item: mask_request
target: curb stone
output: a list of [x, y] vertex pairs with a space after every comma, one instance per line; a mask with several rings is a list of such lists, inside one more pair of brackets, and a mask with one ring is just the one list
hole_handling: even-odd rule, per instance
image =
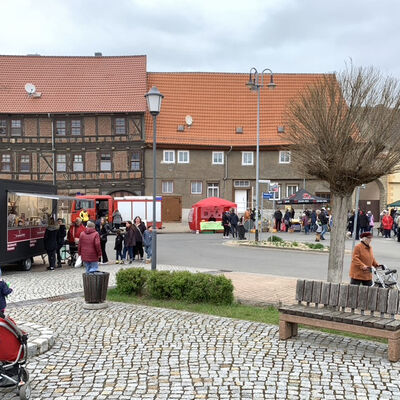
[[17, 326], [24, 331], [28, 333], [28, 343], [27, 347], [28, 353], [28, 358], [36, 356], [44, 353], [52, 348], [55, 342], [54, 332], [50, 329], [41, 325], [35, 323], [20, 321]]

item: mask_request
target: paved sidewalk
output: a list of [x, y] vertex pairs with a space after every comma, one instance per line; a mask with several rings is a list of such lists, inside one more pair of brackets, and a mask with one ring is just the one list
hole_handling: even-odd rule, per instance
[[[295, 339], [280, 342], [277, 326], [180, 311], [110, 302], [107, 310], [84, 310], [82, 297], [73, 294], [82, 291], [82, 269], [64, 268], [60, 270], [25, 273], [9, 273], [7, 279], [16, 290], [9, 300], [8, 311], [16, 321], [26, 326], [39, 323], [54, 332], [55, 342], [50, 350], [29, 360], [28, 368], [32, 379], [32, 399], [73, 400], [128, 400], [157, 399], [174, 400], [209, 399], [213, 400], [272, 399], [400, 399], [400, 363], [390, 363], [387, 359], [387, 344], [359, 340], [303, 329]], [[259, 304], [293, 303], [296, 278], [188, 268], [192, 271], [222, 273], [234, 281], [235, 295], [239, 300]], [[121, 265], [105, 265], [100, 269], [110, 271], [110, 285], [115, 284], [115, 275]], [[0, 399], [14, 400], [18, 398], [12, 389], [0, 390]], [[183, 267], [158, 266], [158, 269], [187, 269]], [[137, 262], [133, 266], [151, 266]]]

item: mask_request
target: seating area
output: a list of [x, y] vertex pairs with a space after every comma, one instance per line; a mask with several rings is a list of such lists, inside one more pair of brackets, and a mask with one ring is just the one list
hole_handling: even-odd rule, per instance
[[298, 324], [330, 329], [388, 339], [388, 359], [393, 362], [400, 360], [400, 321], [397, 317], [400, 312], [399, 293], [398, 289], [393, 289], [332, 283], [319, 281], [303, 280], [299, 279], [296, 286], [296, 295], [297, 305], [279, 307], [280, 315], [279, 336], [282, 341], [298, 335]]

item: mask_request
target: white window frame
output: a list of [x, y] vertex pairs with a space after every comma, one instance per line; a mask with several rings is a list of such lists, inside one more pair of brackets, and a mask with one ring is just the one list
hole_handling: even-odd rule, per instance
[[[84, 172], [84, 158], [82, 154], [74, 154], [73, 157], [73, 171], [76, 172]], [[76, 157], [81, 159], [80, 161], [76, 160]]]
[[[298, 190], [298, 185], [294, 184], [288, 184], [286, 187], [286, 197], [288, 197], [297, 192]], [[289, 188], [295, 188], [295, 190], [291, 193], [289, 193]]]
[[[207, 183], [207, 197], [219, 197], [219, 184], [217, 183]], [[212, 192], [210, 196], [210, 189], [213, 192], [216, 190], [216, 193], [213, 193]]]
[[11, 154], [2, 154], [1, 157], [1, 172], [11, 172]]
[[[224, 163], [224, 152], [218, 151], [213, 151], [212, 154], [212, 164], [215, 165], [223, 165]], [[216, 159], [217, 157], [222, 159], [219, 159], [221, 160]]]
[[[202, 194], [203, 186], [203, 182], [201, 181], [192, 181], [191, 184], [191, 194], [197, 195]], [[198, 189], [198, 186], [200, 186], [200, 190], [194, 190], [193, 189], [194, 185], [196, 189]]]
[[281, 191], [282, 187], [280, 183], [278, 186], [278, 192], [273, 192], [275, 197], [274, 196], [273, 200], [280, 200], [281, 198]]
[[[178, 151], [177, 162], [180, 163], [185, 163], [185, 164], [190, 162], [190, 156], [189, 151], [185, 150], [180, 150]], [[187, 158], [185, 161], [185, 156], [187, 156]], [[181, 155], [182, 157], [184, 159], [181, 159]]]
[[[163, 163], [175, 163], [175, 151], [173, 150], [164, 150], [163, 153]], [[169, 159], [170, 158], [165, 156], [168, 154], [172, 154], [172, 156], [171, 160]]]
[[162, 193], [170, 194], [173, 193], [173, 181], [162, 181]]
[[234, 180], [234, 187], [237, 188], [250, 188], [251, 185], [249, 180]]
[[287, 164], [291, 163], [291, 151], [279, 151], [279, 163], [282, 164]]
[[[104, 172], [108, 172], [112, 171], [112, 154], [110, 153], [101, 153], [100, 156], [100, 171]], [[106, 156], [110, 158], [106, 160]], [[104, 158], [103, 160], [103, 156], [105, 156]]]
[[[242, 166], [253, 166], [254, 164], [254, 152], [252, 152], [242, 151]], [[251, 162], [250, 164], [247, 160], [245, 163], [245, 157], [249, 155], [250, 153], [251, 155]]]
[[66, 172], [67, 168], [67, 158], [66, 154], [57, 154], [56, 161], [56, 168], [57, 172]]

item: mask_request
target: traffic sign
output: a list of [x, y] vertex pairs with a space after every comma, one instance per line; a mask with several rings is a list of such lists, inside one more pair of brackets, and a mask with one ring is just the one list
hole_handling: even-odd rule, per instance
[[263, 199], [272, 199], [274, 196], [274, 194], [270, 192], [263, 192], [262, 195], [263, 195]]

